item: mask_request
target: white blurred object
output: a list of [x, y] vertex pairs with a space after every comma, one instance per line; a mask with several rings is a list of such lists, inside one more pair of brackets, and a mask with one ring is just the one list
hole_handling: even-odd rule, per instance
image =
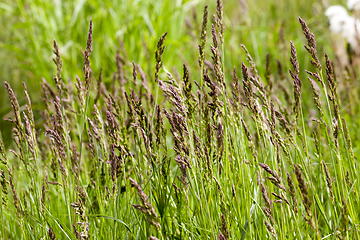
[[342, 33], [342, 35], [347, 41], [350, 45], [353, 50], [355, 50], [356, 47], [357, 49], [359, 45], [360, 31], [360, 21], [352, 17], [350, 18], [346, 24]]
[[354, 11], [359, 11], [360, 9], [360, 0], [348, 0], [347, 2], [347, 6], [349, 10]]
[[354, 20], [352, 17], [348, 16], [334, 16], [336, 17], [329, 18], [329, 28], [332, 33], [336, 34], [340, 34], [344, 36], [345, 36], [346, 31], [350, 30], [349, 29], [350, 24], [351, 25], [355, 26], [355, 25], [351, 23], [355, 21]]
[[332, 5], [334, 6], [330, 6], [325, 12], [325, 15], [330, 19], [337, 16], [348, 16], [348, 12], [347, 11], [343, 6], [339, 5]]
[[325, 15], [328, 16], [330, 25], [329, 28], [332, 33], [341, 35], [350, 45], [352, 49], [353, 49], [357, 48], [359, 44], [360, 30], [360, 21], [351, 16], [349, 16], [346, 10], [346, 9], [341, 6], [336, 5], [330, 7], [326, 10]]
[[[356, 65], [360, 66], [360, 60], [358, 56], [360, 56], [360, 49], [359, 45], [360, 33], [360, 23], [359, 19], [360, 9], [360, 0], [348, 0], [348, 7], [351, 11], [353, 16], [350, 16], [347, 11], [343, 6], [337, 5], [331, 6], [326, 10], [325, 14], [329, 20], [329, 29], [333, 35], [329, 39], [332, 45], [336, 59], [339, 64], [335, 66], [337, 68], [336, 72], [344, 72], [345, 74], [349, 74], [349, 69]], [[354, 75], [352, 71], [350, 74]]]

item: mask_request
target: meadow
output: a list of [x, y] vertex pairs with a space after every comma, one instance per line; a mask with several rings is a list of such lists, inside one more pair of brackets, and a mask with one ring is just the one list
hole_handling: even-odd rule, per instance
[[5, 1], [0, 6], [0, 27], [8, 30], [0, 32], [0, 76], [3, 83], [0, 87], [0, 160], [1, 220], [0, 239], [290, 239], [359, 239], [359, 196], [357, 160], [359, 156], [359, 56], [356, 50], [346, 49], [350, 62], [344, 63], [337, 54], [339, 38], [329, 32], [324, 11], [331, 5], [343, 3], [338, 1], [277, 1], [273, 0], [205, 1], [198, 0], [180, 1], [63, 1]]

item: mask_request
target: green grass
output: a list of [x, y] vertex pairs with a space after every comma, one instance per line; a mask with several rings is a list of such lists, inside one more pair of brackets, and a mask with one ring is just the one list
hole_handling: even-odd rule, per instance
[[[164, 32], [168, 32], [167, 50], [163, 57], [166, 68], [171, 71], [175, 68], [181, 73], [182, 62], [186, 62], [191, 72], [197, 71], [196, 64], [198, 53], [197, 47], [203, 8], [205, 1], [194, 0], [190, 1], [108, 1], [104, 2], [92, 1], [75, 1], [71, 2], [61, 1], [14, 1], [4, 0], [0, 6], [0, 27], [7, 30], [0, 33], [0, 44], [1, 48], [0, 61], [0, 78], [11, 83], [15, 91], [21, 91], [21, 82], [24, 81], [28, 86], [30, 94], [37, 109], [41, 108], [38, 92], [42, 76], [51, 84], [55, 68], [52, 62], [52, 42], [55, 38], [60, 46], [65, 69], [64, 80], [70, 78], [75, 82], [75, 75], [80, 75], [82, 66], [82, 54], [87, 27], [90, 18], [94, 19], [94, 27], [97, 31], [94, 35], [94, 52], [92, 56], [92, 69], [97, 73], [103, 66], [105, 82], [111, 82], [112, 73], [116, 70], [115, 59], [116, 50], [120, 49], [118, 39], [124, 42], [124, 47], [129, 60], [141, 65], [145, 72], [151, 77], [154, 64], [154, 54], [157, 40]], [[315, 17], [314, 11], [322, 13], [325, 7], [314, 1], [291, 1], [250, 1], [246, 9], [236, 1], [229, 1], [224, 5], [226, 32], [226, 66], [229, 70], [244, 60], [239, 43], [245, 44], [253, 56], [261, 71], [266, 54], [270, 52], [272, 59], [288, 60], [288, 43], [291, 38], [299, 49], [303, 53], [301, 31], [297, 26], [297, 17], [300, 15], [307, 20], [321, 45], [320, 54], [327, 48], [330, 55], [326, 18], [320, 14]], [[5, 138], [5, 144], [10, 145], [11, 125], [2, 120], [10, 111], [10, 106], [4, 94], [0, 98], [0, 106], [1, 130]], [[284, 20], [284, 42], [278, 37], [282, 22]], [[214, 12], [216, 1], [207, 2], [212, 17]], [[308, 66], [308, 58], [299, 59], [302, 66]], [[192, 29], [188, 28], [185, 23], [186, 18], [191, 23]], [[2, 84], [0, 89], [4, 91]]]
[[[3, 239], [147, 239], [152, 236], [161, 239], [344, 239], [359, 238], [358, 189], [357, 179], [359, 102], [356, 65], [351, 68], [356, 74], [354, 79], [339, 70], [340, 63], [335, 59], [323, 12], [326, 7], [315, 1], [249, 1], [246, 9], [241, 7], [240, 1], [225, 1], [224, 6], [224, 42], [212, 53], [211, 23], [216, 12], [216, 1], [209, 3], [205, 58], [217, 71], [205, 64], [205, 77], [198, 61], [202, 17], [205, 1], [125, 1], [100, 3], [95, 1], [78, 2], [6, 1], [0, 5], [1, 17], [0, 27], [10, 29], [1, 33], [1, 78], [10, 84], [14, 91], [2, 87], [0, 116], [13, 119], [13, 123], [1, 122], [2, 139], [0, 160], [2, 193], [0, 235]], [[316, 39], [320, 69], [310, 65], [311, 56], [303, 46], [308, 44], [298, 21], [298, 16], [305, 20]], [[297, 86], [288, 71], [295, 71], [290, 61], [290, 39], [296, 48], [302, 99], [293, 91]], [[336, 90], [332, 85], [334, 81], [325, 60], [325, 51], [333, 60], [336, 76]], [[83, 51], [91, 52], [88, 34], [90, 18], [93, 24], [91, 57], [84, 57], [91, 65], [84, 64]], [[323, 85], [313, 77], [315, 92], [305, 71], [318, 72]], [[57, 43], [61, 56], [54, 65], [53, 38]], [[145, 79], [138, 70], [134, 78], [132, 61], [143, 68]], [[31, 102], [24, 95], [22, 81], [26, 83]], [[42, 76], [50, 85], [42, 84]], [[249, 54], [239, 44], [245, 44]], [[317, 94], [319, 103], [312, 101]], [[154, 78], [159, 70], [159, 81]], [[160, 46], [166, 46], [163, 55]], [[166, 39], [160, 37], [167, 31]], [[237, 78], [232, 75], [235, 67]], [[13, 103], [6, 98], [6, 91]], [[155, 50], [160, 57], [156, 61]], [[102, 68], [102, 80], [98, 80]], [[282, 73], [277, 62], [281, 62]]]

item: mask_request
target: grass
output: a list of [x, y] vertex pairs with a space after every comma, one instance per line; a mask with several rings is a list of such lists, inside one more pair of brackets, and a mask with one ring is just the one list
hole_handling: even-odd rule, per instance
[[[4, 126], [0, 148], [1, 218], [1, 239], [8, 239], [316, 239], [347, 239], [359, 237], [357, 149], [358, 115], [358, 90], [356, 62], [345, 71], [334, 57], [324, 19], [314, 15], [314, 11], [321, 13], [326, 8], [315, 1], [286, 3], [275, 1], [249, 1], [247, 10], [237, 7], [239, 2], [214, 2], [209, 5], [207, 26], [202, 19], [205, 4], [201, 1], [129, 1], [102, 3], [81, 1], [71, 4], [58, 1], [59, 6], [35, 1], [24, 2], [18, 1], [16, 5], [6, 2], [1, 5], [3, 22], [6, 17], [12, 34], [1, 36], [6, 55], [2, 55], [6, 91], [9, 99], [1, 111], [5, 118], [11, 118], [12, 136]], [[205, 52], [205, 58], [199, 58], [199, 48]], [[20, 17], [11, 18], [12, 13]]]
[[[196, 61], [198, 54], [197, 48], [203, 8], [206, 2], [197, 0], [185, 1], [110, 1], [103, 2], [93, 1], [75, 1], [71, 2], [59, 1], [55, 3], [47, 1], [18, 1], [4, 0], [0, 6], [0, 27], [7, 30], [0, 33], [1, 54], [0, 59], [1, 65], [0, 78], [11, 83], [16, 92], [22, 92], [21, 82], [25, 81], [37, 110], [42, 108], [38, 92], [42, 76], [54, 87], [52, 79], [55, 68], [52, 62], [52, 41], [56, 38], [61, 50], [65, 70], [63, 78], [75, 81], [75, 75], [81, 75], [84, 41], [88, 23], [92, 17], [96, 31], [94, 38], [94, 51], [92, 57], [92, 69], [98, 73], [103, 66], [105, 84], [111, 82], [112, 74], [116, 71], [115, 56], [117, 51], [122, 49], [117, 40], [122, 40], [128, 60], [141, 65], [145, 73], [150, 76], [153, 74], [154, 59], [153, 55], [156, 49], [156, 42], [164, 32], [168, 32], [167, 50], [163, 57], [166, 69], [173, 71], [175, 67], [180, 73], [184, 61], [192, 72], [198, 72]], [[274, 66], [276, 58], [285, 63], [288, 58], [288, 42], [292, 39], [299, 50], [303, 53], [301, 31], [297, 26], [297, 16], [301, 15], [312, 28], [322, 46], [318, 53], [326, 51], [331, 55], [325, 16], [315, 17], [314, 12], [323, 12], [325, 8], [313, 0], [305, 4], [301, 1], [283, 2], [285, 1], [250, 1], [244, 6], [235, 1], [229, 1], [224, 7], [225, 34], [226, 48], [226, 68], [230, 70], [245, 59], [239, 43], [245, 44], [262, 72], [264, 60], [268, 51], [272, 56]], [[0, 123], [5, 145], [11, 144], [11, 125], [2, 119], [9, 116], [11, 109], [7, 97], [3, 94], [0, 98]], [[210, 1], [209, 7], [211, 21], [216, 5], [216, 1]], [[307, 57], [300, 59], [300, 64], [305, 67], [309, 66]], [[279, 32], [284, 20], [283, 37], [279, 37]], [[1, 83], [0, 90], [5, 91]], [[205, 49], [210, 50], [210, 43]], [[22, 97], [20, 103], [25, 103]], [[41, 126], [41, 120], [36, 122]], [[36, 110], [35, 115], [40, 117]]]

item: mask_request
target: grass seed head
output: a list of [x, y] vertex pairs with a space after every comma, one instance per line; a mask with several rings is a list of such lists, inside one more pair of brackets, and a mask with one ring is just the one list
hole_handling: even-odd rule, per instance
[[8, 166], [8, 158], [5, 151], [5, 147], [3, 142], [1, 138], [0, 139], [0, 152], [1, 156], [0, 159], [0, 163], [4, 164], [4, 165]]
[[295, 121], [297, 120], [300, 109], [301, 103], [301, 90], [302, 84], [299, 77], [299, 64], [297, 58], [296, 49], [292, 42], [293, 41], [290, 41], [291, 49], [291, 54], [290, 61], [292, 65], [293, 70], [289, 70], [289, 72], [293, 80], [294, 84], [294, 93], [295, 103], [293, 109], [293, 110], [295, 117]]
[[337, 119], [338, 118], [333, 118], [333, 134], [335, 145], [338, 151], [339, 151], [339, 140], [338, 138], [340, 129], [339, 127], [339, 123]]
[[310, 81], [313, 91], [314, 95], [313, 99], [314, 103], [318, 110], [320, 115], [320, 118], [322, 118], [324, 117], [324, 113], [322, 109], [322, 106], [320, 100], [319, 92], [319, 88], [318, 86], [312, 78], [308, 77], [309, 82]]
[[275, 229], [268, 223], [266, 222], [268, 221], [264, 220], [264, 225], [265, 223], [266, 228], [270, 233], [273, 238], [274, 236], [274, 239], [277, 239], [277, 237]]
[[17, 211], [17, 214], [18, 218], [21, 218], [23, 214], [23, 212], [22, 212], [18, 196], [16, 191], [15, 188], [13, 180], [11, 176], [9, 176], [9, 181], [10, 185], [13, 195], [13, 200], [14, 200], [13, 202], [15, 207]]
[[206, 34], [207, 30], [208, 14], [208, 9], [207, 11], [208, 6], [206, 5], [205, 4], [203, 15], [201, 31], [200, 38], [199, 51], [199, 65], [202, 69], [203, 68], [205, 59], [205, 47], [207, 35]]
[[244, 44], [242, 44], [240, 45], [245, 52], [246, 56], [246, 59], [249, 64], [250, 64], [253, 75], [255, 75], [256, 80], [258, 80], [259, 75], [258, 73], [258, 69], [257, 71], [256, 65], [251, 55], [250, 54], [250, 53]]
[[219, 45], [219, 41], [218, 40], [216, 29], [214, 24], [212, 24], [211, 27], [212, 31], [213, 47], [216, 49], [218, 49]]
[[157, 49], [155, 52], [155, 59], [156, 63], [155, 70], [155, 77], [154, 79], [156, 83], [159, 81], [159, 72], [163, 64], [162, 57], [163, 54], [165, 50], [165, 46], [163, 46], [164, 42], [166, 38], [167, 32], [165, 32], [159, 39], [157, 45]]
[[287, 178], [288, 192], [292, 200], [292, 208], [296, 215], [298, 213], [297, 202], [296, 196], [295, 187], [293, 183], [293, 181], [289, 173], [287, 173]]
[[63, 70], [62, 68], [63, 66], [63, 62], [61, 58], [61, 56], [58, 45], [55, 39], [54, 38], [53, 45], [53, 53], [55, 54], [55, 58], [54, 56], [53, 60], [55, 64], [57, 69], [57, 73], [55, 77], [54, 78], [57, 89], [59, 94], [61, 95], [62, 93], [62, 79], [61, 75]]
[[214, 15], [214, 17], [215, 23], [219, 31], [220, 41], [220, 42], [222, 45], [224, 41], [224, 37], [223, 35], [225, 28], [223, 20], [223, 1], [221, 0], [217, 0], [216, 15]]
[[56, 240], [56, 236], [51, 227], [50, 226], [48, 230], [49, 238], [52, 240]]
[[225, 239], [229, 239], [230, 235], [230, 233], [228, 229], [226, 219], [224, 214], [221, 214], [221, 231], [220, 235], [222, 233], [224, 235]]
[[90, 74], [91, 70], [90, 65], [90, 57], [92, 50], [92, 38], [93, 32], [92, 23], [92, 19], [91, 19], [89, 24], [89, 28], [88, 35], [87, 44], [86, 48], [84, 52], [84, 65], [83, 70], [85, 82], [86, 96], [87, 97], [89, 93], [90, 83]]
[[304, 46], [307, 51], [308, 51], [312, 58], [312, 60], [310, 60], [311, 65], [312, 65], [320, 71], [321, 71], [321, 65], [319, 60], [317, 56], [316, 43], [315, 37], [313, 33], [311, 33], [305, 21], [299, 17], [299, 21], [301, 26], [303, 30], [303, 32], [307, 40], [307, 46]]
[[6, 88], [8, 93], [8, 97], [10, 101], [13, 111], [15, 115], [15, 119], [14, 124], [15, 122], [15, 127], [17, 130], [18, 135], [20, 143], [24, 141], [23, 126], [23, 124], [21, 120], [20, 107], [17, 99], [10, 85], [5, 80], [4, 82], [5, 88]]
[[162, 229], [161, 228], [159, 221], [158, 215], [156, 213], [147, 196], [143, 191], [137, 182], [133, 179], [129, 177], [129, 179], [132, 185], [133, 186], [137, 189], [137, 193], [139, 196], [142, 203], [142, 205], [137, 205], [133, 204], [132, 206], [137, 210], [141, 212], [145, 215], [148, 222], [152, 225], [158, 230]]
[[334, 199], [333, 190], [332, 179], [328, 168], [324, 160], [322, 160], [322, 163], [323, 165], [326, 178], [327, 186], [329, 190], [331, 201], [332, 199], [333, 204], [335, 204]]
[[312, 205], [311, 201], [309, 197], [309, 193], [304, 179], [298, 166], [299, 165], [294, 164], [294, 170], [297, 181], [298, 181], [298, 185], [300, 189], [301, 195], [302, 193], [303, 202], [305, 209], [309, 217], [311, 218], [311, 205]]
[[348, 223], [348, 209], [347, 204], [344, 198], [342, 198], [342, 202], [341, 217], [340, 228], [344, 239], [346, 238], [346, 234]]
[[242, 83], [243, 81], [243, 90], [247, 99], [248, 99], [249, 103], [249, 106], [252, 110], [253, 108], [253, 96], [252, 87], [250, 82], [248, 72], [248, 68], [244, 65], [246, 64], [242, 63], [242, 70], [243, 78]]
[[2, 192], [1, 196], [2, 200], [2, 206], [6, 209], [8, 209], [8, 191], [7, 187], [8, 181], [6, 179], [5, 173], [4, 171], [0, 169], [0, 183], [2, 188]]
[[261, 181], [260, 183], [261, 187], [261, 191], [263, 198], [265, 202], [266, 207], [269, 209], [271, 209], [272, 205], [272, 204], [269, 198], [268, 197], [267, 191], [265, 187]]

